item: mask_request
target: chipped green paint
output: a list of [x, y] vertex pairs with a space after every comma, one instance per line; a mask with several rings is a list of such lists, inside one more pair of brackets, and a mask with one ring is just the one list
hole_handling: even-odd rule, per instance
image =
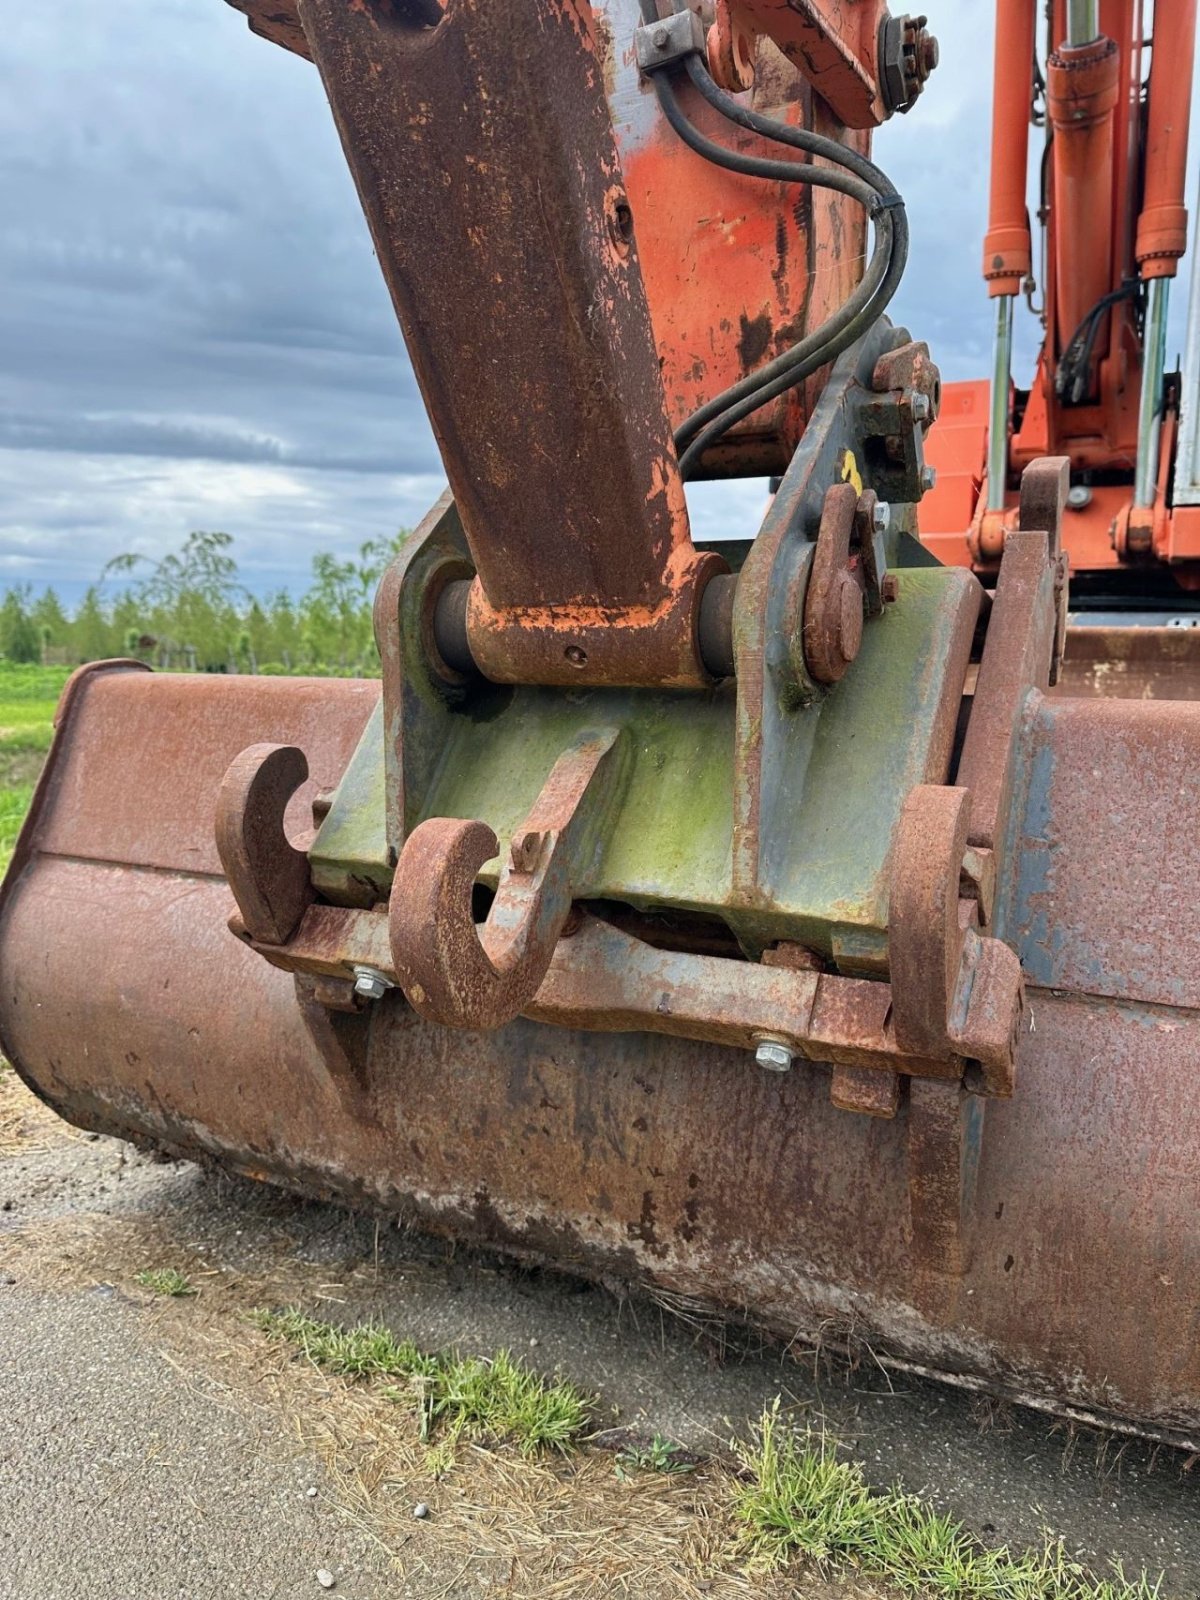
[[[705, 694], [615, 690], [517, 689], [499, 714], [481, 722], [458, 710], [444, 718], [444, 748], [420, 807], [420, 815], [480, 818], [506, 841], [524, 818], [557, 757], [583, 725], [624, 726], [631, 746], [630, 778], [581, 897], [616, 899], [642, 909], [665, 907], [722, 917], [750, 948], [786, 936], [835, 955], [847, 970], [875, 972], [886, 968], [887, 868], [892, 832], [905, 797], [914, 784], [946, 778], [929, 768], [938, 708], [949, 692], [942, 664], [968, 575], [945, 568], [901, 569], [899, 602], [865, 630], [862, 651], [847, 677], [823, 700], [798, 712], [776, 792], [787, 795], [792, 825], [773, 834], [763, 858], [755, 905], [735, 904], [732, 883], [734, 685]], [[358, 898], [369, 883], [382, 897], [391, 880], [383, 828], [383, 723], [381, 711], [370, 722], [311, 852], [315, 884], [330, 899]], [[482, 876], [494, 884], [499, 862], [492, 862]]]

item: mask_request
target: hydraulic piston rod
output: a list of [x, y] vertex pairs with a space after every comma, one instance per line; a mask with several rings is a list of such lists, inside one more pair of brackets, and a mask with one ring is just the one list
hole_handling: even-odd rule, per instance
[[997, 314], [994, 345], [994, 362], [991, 389], [988, 459], [988, 511], [1003, 511], [1005, 506], [1008, 445], [1009, 392], [1011, 369], [1014, 296], [1002, 295], [995, 299]]
[[1098, 0], [1068, 0], [1067, 13], [1067, 33], [1066, 44], [1071, 47], [1079, 47], [1094, 42], [1099, 36], [1099, 7]]
[[1160, 277], [1149, 280], [1145, 333], [1145, 351], [1140, 405], [1134, 504], [1137, 509], [1152, 508], [1155, 502], [1162, 410], [1162, 398], [1166, 345], [1169, 278]]

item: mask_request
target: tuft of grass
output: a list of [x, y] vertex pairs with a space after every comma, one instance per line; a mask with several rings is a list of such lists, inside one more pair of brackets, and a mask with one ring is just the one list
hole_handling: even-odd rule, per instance
[[667, 1474], [685, 1474], [695, 1471], [696, 1461], [684, 1448], [657, 1433], [648, 1443], [632, 1443], [617, 1454], [615, 1463], [617, 1475], [623, 1481], [637, 1472], [647, 1472]]
[[1109, 1578], [1099, 1579], [1068, 1557], [1061, 1541], [1047, 1537], [1040, 1548], [1021, 1552], [986, 1547], [952, 1518], [936, 1513], [917, 1497], [898, 1491], [872, 1492], [859, 1465], [843, 1460], [826, 1436], [792, 1427], [781, 1418], [778, 1400], [762, 1417], [749, 1442], [735, 1446], [741, 1471], [731, 1490], [738, 1529], [734, 1546], [754, 1570], [772, 1570], [800, 1556], [827, 1567], [848, 1565], [904, 1591], [956, 1600], [1158, 1600], [1160, 1585], [1144, 1574], [1130, 1580], [1118, 1563]]
[[253, 1324], [273, 1337], [296, 1346], [310, 1360], [333, 1374], [353, 1379], [365, 1379], [385, 1377], [430, 1378], [437, 1368], [437, 1358], [425, 1355], [410, 1340], [398, 1341], [390, 1331], [378, 1325], [364, 1324], [345, 1329], [313, 1319], [295, 1308], [282, 1311], [255, 1310], [249, 1317]]
[[154, 1268], [141, 1270], [135, 1276], [136, 1282], [162, 1296], [178, 1298], [194, 1296], [199, 1292], [187, 1275], [174, 1268]]
[[253, 1323], [268, 1335], [293, 1345], [318, 1366], [349, 1379], [401, 1379], [403, 1383], [383, 1390], [387, 1397], [414, 1406], [425, 1442], [441, 1435], [435, 1458], [444, 1471], [448, 1466], [455, 1442], [463, 1438], [513, 1444], [525, 1456], [535, 1456], [550, 1448], [565, 1452], [585, 1432], [592, 1409], [591, 1401], [569, 1382], [545, 1380], [502, 1350], [489, 1359], [423, 1352], [409, 1340], [399, 1340], [387, 1329], [371, 1323], [342, 1329], [292, 1309], [278, 1312], [261, 1310], [252, 1314]]

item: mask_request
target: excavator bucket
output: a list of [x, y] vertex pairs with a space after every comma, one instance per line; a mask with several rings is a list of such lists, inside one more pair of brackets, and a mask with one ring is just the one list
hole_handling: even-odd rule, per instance
[[[887, 983], [816, 1006], [821, 1034], [785, 1073], [757, 1065], [748, 1015], [788, 1037], [813, 973], [651, 946], [585, 914], [527, 1017], [495, 1030], [458, 1031], [423, 1020], [394, 987], [372, 1002], [334, 993], [338, 933], [309, 908], [315, 975], [298, 976], [229, 934], [235, 904], [213, 841], [222, 774], [251, 739], [303, 748], [310, 772], [284, 816], [294, 841], [355, 774], [351, 757], [365, 727], [379, 725], [378, 683], [146, 674], [119, 663], [82, 670], [64, 698], [55, 742], [0, 908], [0, 1028], [6, 1053], [33, 1089], [73, 1123], [396, 1217], [535, 1260], [717, 1306], [786, 1338], [869, 1346], [877, 1357], [1036, 1405], [1189, 1444], [1200, 1442], [1200, 1341], [1195, 1337], [1200, 1260], [1200, 1107], [1193, 1085], [1200, 1042], [1200, 942], [1193, 910], [1200, 865], [1200, 704], [1049, 696], [1026, 684], [1009, 709], [1020, 749], [1007, 864], [995, 889], [994, 923], [1020, 952], [1027, 988], [1010, 1099], [969, 1094], [959, 1078], [898, 1077], [881, 1064]], [[355, 954], [386, 948], [387, 913], [374, 907], [350, 914], [371, 925]]]
[[[403, 545], [375, 601], [379, 682], [175, 675], [120, 661], [82, 668], [64, 694], [51, 752], [0, 898], [0, 1043], [25, 1082], [71, 1122], [536, 1261], [717, 1308], [786, 1340], [869, 1347], [876, 1359], [1060, 1413], [1200, 1448], [1200, 1105], [1192, 1087], [1199, 1044], [1200, 702], [1161, 698], [1063, 659], [1069, 590], [1062, 540], [1069, 462], [1029, 466], [993, 586], [931, 557], [914, 535], [942, 384], [927, 350], [883, 314], [903, 253], [903, 202], [854, 138], [918, 91], [932, 41], [876, 4], [744, 8], [778, 44], [706, 36], [690, 9], [650, 22], [623, 0], [597, 13], [577, 0], [305, 1], [301, 9], [246, 7], [320, 69], [445, 458], [451, 489]], [[680, 485], [694, 471], [762, 471], [778, 459], [783, 478], [753, 543], [694, 544]], [[793, 284], [810, 320], [763, 377], [740, 308], [770, 322]], [[744, 276], [727, 266], [734, 225], [705, 229], [755, 195]], [[773, 102], [808, 155], [742, 119]], [[855, 288], [868, 210], [881, 258]], [[854, 314], [819, 305], [842, 272]], [[758, 70], [753, 99], [713, 79]], [[841, 187], [808, 189], [838, 157]], [[693, 415], [691, 384], [723, 390]]]

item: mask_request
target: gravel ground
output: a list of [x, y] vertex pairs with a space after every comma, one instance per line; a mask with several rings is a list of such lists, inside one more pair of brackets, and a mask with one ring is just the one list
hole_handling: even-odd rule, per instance
[[349, 1596], [475, 1594], [454, 1585], [407, 1590], [366, 1536], [330, 1523], [318, 1465], [255, 1412], [185, 1379], [164, 1357], [145, 1309], [121, 1292], [134, 1267], [114, 1257], [108, 1285], [102, 1262], [68, 1290], [33, 1280], [17, 1250], [6, 1269], [4, 1231], [27, 1242], [86, 1221], [91, 1232], [146, 1226], [165, 1265], [171, 1250], [221, 1269], [271, 1279], [283, 1270], [306, 1273], [313, 1313], [338, 1321], [377, 1317], [422, 1344], [487, 1353], [505, 1345], [599, 1393], [621, 1425], [707, 1449], [742, 1431], [780, 1391], [852, 1447], [878, 1486], [901, 1481], [993, 1542], [1034, 1543], [1048, 1527], [1097, 1568], [1113, 1556], [1167, 1575], [1166, 1596], [1200, 1595], [1199, 1470], [1178, 1453], [1055, 1426], [1037, 1414], [991, 1407], [940, 1387], [741, 1346], [717, 1327], [689, 1328], [649, 1301], [619, 1301], [595, 1286], [396, 1232], [372, 1220], [182, 1164], [157, 1165], [114, 1140], [58, 1139], [0, 1162], [0, 1272], [14, 1279], [0, 1295], [0, 1595], [40, 1600], [98, 1596], [316, 1595], [315, 1569], [343, 1567], [337, 1592]]

